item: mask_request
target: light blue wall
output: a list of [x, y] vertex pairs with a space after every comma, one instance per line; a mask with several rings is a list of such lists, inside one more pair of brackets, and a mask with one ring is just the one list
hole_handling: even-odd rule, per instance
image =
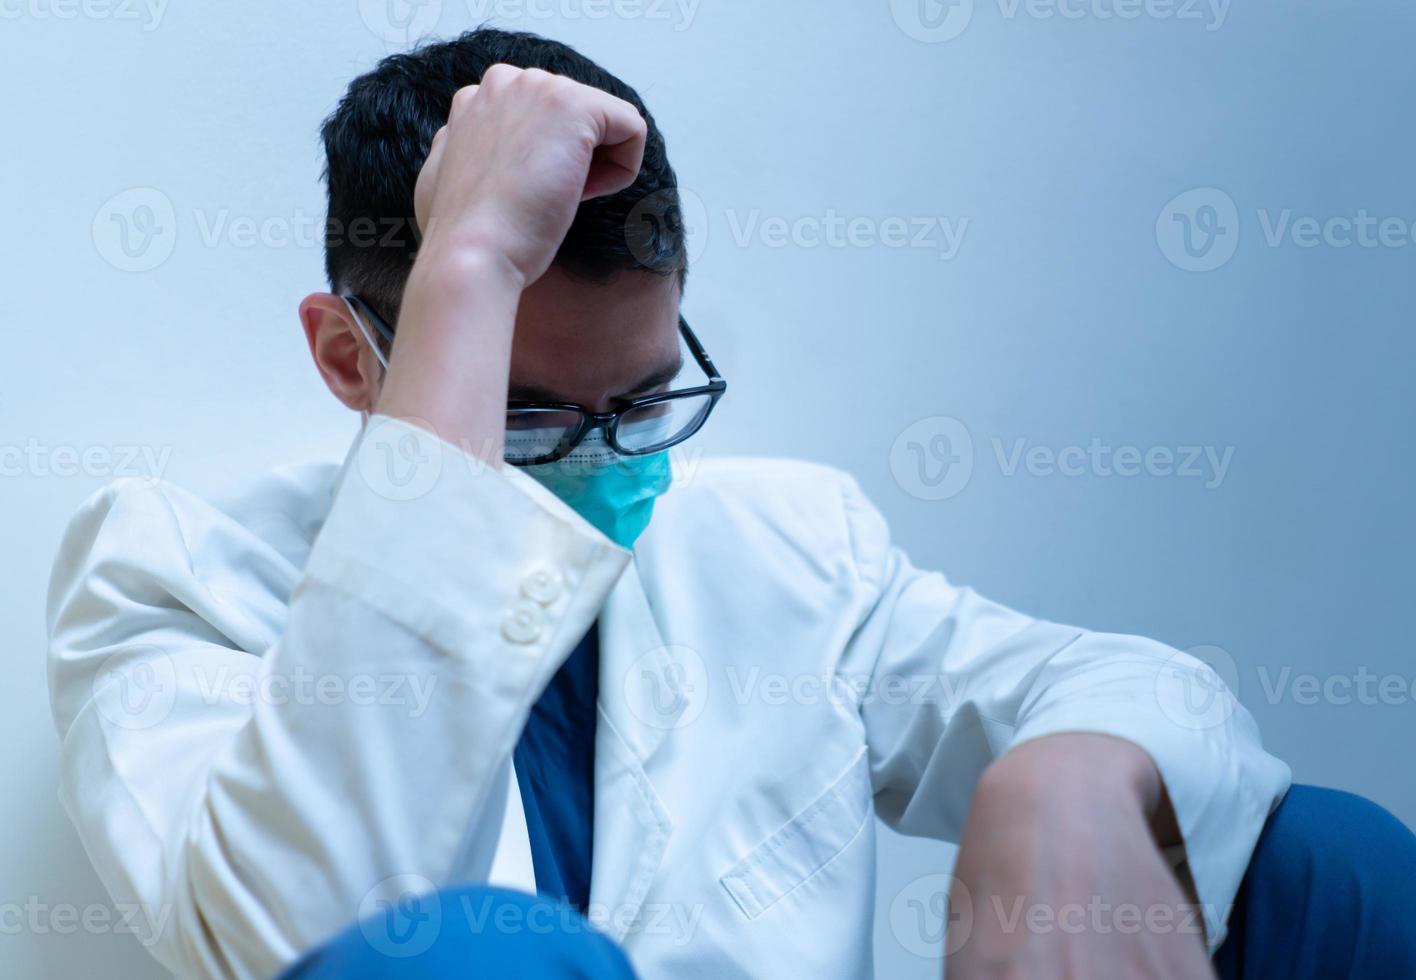
[[[638, 86], [660, 120], [696, 214], [698, 257], [686, 309], [733, 387], [704, 442], [712, 450], [808, 456], [854, 472], [917, 559], [1006, 602], [1052, 618], [1208, 648], [1298, 779], [1364, 792], [1416, 824], [1411, 596], [1412, 364], [1413, 64], [1416, 12], [1406, 1], [958, 0], [774, 0], [446, 0], [414, 11], [416, 25], [448, 34], [487, 17], [572, 41]], [[131, 940], [91, 930], [64, 935], [58, 906], [100, 907], [106, 900], [54, 798], [57, 743], [48, 717], [43, 664], [43, 581], [66, 515], [139, 446], [170, 479], [205, 489], [290, 458], [339, 451], [354, 430], [310, 370], [293, 310], [322, 281], [314, 229], [322, 218], [316, 126], [351, 77], [398, 44], [377, 0], [337, 3], [0, 0], [0, 80], [6, 93], [0, 435], [4, 524], [0, 598], [10, 669], [0, 693], [7, 791], [0, 800], [0, 971], [9, 976], [152, 976], [153, 968]], [[878, 943], [882, 977], [937, 976], [893, 904], [924, 869], [947, 868], [948, 848], [887, 837], [883, 842]], [[1129, 478], [1077, 451], [1206, 448], [1228, 468], [1176, 476], [1157, 454]], [[121, 251], [120, 221], [147, 220], [164, 233], [136, 258]], [[1367, 243], [1344, 247], [1340, 223], [1312, 234], [1309, 222], [1365, 216]], [[95, 451], [68, 477], [63, 447]]]

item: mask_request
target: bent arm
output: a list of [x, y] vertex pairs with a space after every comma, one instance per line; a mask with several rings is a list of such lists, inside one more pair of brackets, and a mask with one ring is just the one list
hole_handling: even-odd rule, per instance
[[1160, 775], [1151, 811], [1158, 836], [1168, 830], [1162, 799], [1169, 801], [1179, 838], [1171, 862], [1185, 861], [1202, 905], [1211, 950], [1224, 939], [1226, 915], [1263, 824], [1290, 784], [1289, 768], [1263, 750], [1254, 721], [1207, 665], [1183, 653], [1142, 637], [1098, 633], [1033, 619], [946, 582], [943, 576], [915, 568], [890, 541], [885, 521], [851, 482], [844, 489], [847, 517], [863, 597], [861, 617], [839, 669], [865, 691], [922, 678], [926, 698], [865, 697], [860, 708], [867, 730], [877, 807], [883, 819], [904, 833], [959, 842], [981, 778], [994, 762], [1022, 743], [1064, 733], [1092, 733], [1121, 739], [1142, 749]]
[[[531, 481], [487, 467], [419, 428], [377, 416], [348, 467], [269, 649], [256, 649], [257, 619], [274, 614], [264, 585], [278, 577], [238, 553], [239, 530], [206, 513], [195, 516], [171, 488], [128, 485], [103, 491], [80, 511], [63, 543], [51, 587], [51, 696], [64, 747], [61, 797], [114, 901], [139, 904], [151, 926], [144, 940], [167, 968], [191, 976], [268, 977], [313, 945], [402, 891], [411, 879], [441, 886], [454, 874], [474, 881], [491, 870], [511, 778], [509, 757], [531, 703], [594, 618], [626, 558]], [[414, 465], [396, 484], [386, 477], [389, 452]]]

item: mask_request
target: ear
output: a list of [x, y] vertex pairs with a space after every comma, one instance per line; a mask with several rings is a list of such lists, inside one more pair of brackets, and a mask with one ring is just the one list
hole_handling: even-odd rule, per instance
[[326, 386], [342, 404], [355, 411], [372, 412], [382, 381], [382, 368], [351, 315], [348, 305], [341, 297], [326, 292], [309, 294], [300, 304], [299, 314], [312, 357]]

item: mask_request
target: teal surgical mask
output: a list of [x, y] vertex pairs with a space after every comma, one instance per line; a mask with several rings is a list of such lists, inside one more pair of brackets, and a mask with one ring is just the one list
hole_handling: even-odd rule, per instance
[[551, 463], [520, 467], [618, 545], [630, 549], [650, 522], [655, 501], [671, 484], [671, 467], [667, 450], [642, 456], [622, 456], [606, 446], [599, 432], [593, 434], [563, 459]]

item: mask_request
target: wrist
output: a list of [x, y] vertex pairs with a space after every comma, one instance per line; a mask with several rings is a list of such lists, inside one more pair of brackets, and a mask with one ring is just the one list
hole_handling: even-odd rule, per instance
[[[405, 306], [409, 298], [427, 298], [435, 308], [454, 308], [475, 303], [479, 305], [504, 305], [507, 298], [518, 299], [526, 284], [520, 271], [504, 251], [489, 246], [465, 242], [455, 242], [445, 239], [424, 239], [405, 286]], [[495, 301], [498, 296], [504, 300], [499, 304]]]

